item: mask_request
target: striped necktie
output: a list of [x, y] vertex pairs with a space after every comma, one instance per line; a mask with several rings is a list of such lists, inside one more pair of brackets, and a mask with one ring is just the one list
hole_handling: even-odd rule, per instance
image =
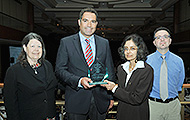
[[165, 101], [168, 97], [168, 77], [167, 73], [168, 75], [167, 70], [167, 64], [165, 58], [165, 56], [161, 56], [163, 59], [161, 66], [160, 73], [160, 96], [163, 101]]
[[85, 50], [85, 55], [86, 61], [89, 67], [92, 65], [93, 61], [93, 54], [92, 49], [90, 43], [91, 42], [87, 39], [85, 39], [85, 40], [87, 44], [87, 46]]

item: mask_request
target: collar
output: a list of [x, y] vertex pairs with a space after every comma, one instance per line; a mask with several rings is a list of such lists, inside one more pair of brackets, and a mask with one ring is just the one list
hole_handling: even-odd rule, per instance
[[[133, 71], [137, 69], [138, 68], [145, 68], [144, 61], [137, 61], [136, 65], [133, 70]], [[126, 72], [129, 73], [129, 66], [130, 62], [128, 61], [123, 64], [121, 64], [121, 65]]]
[[[167, 59], [169, 57], [170, 51], [168, 50], [164, 55]], [[157, 55], [159, 59], [162, 55], [157, 49], [156, 52]]]
[[92, 40], [94, 40], [94, 35], [90, 36], [92, 37], [87, 38], [83, 35], [82, 35], [81, 31], [79, 31], [79, 35], [80, 39], [86, 43], [85, 40], [85, 39], [89, 39], [91, 43]]
[[36, 69], [40, 67], [41, 65], [41, 63], [37, 62], [39, 63], [37, 63], [33, 65], [30, 66], [35, 69]]

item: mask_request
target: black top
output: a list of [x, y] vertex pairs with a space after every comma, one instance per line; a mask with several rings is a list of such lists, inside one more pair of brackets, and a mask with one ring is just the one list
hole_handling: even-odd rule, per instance
[[133, 72], [126, 86], [125, 85], [127, 74], [121, 65], [120, 66], [119, 65], [117, 70], [118, 82], [119, 87], [116, 90], [114, 94], [114, 95], [119, 101], [118, 107], [117, 110], [117, 119], [120, 120], [127, 120], [125, 119], [132, 120], [149, 120], [149, 112], [148, 97], [152, 87], [153, 83], [153, 71], [152, 67], [145, 63], [145, 68], [138, 68], [135, 70]]
[[39, 74], [36, 75], [30, 65], [28, 63], [24, 68], [20, 63], [16, 63], [16, 64], [10, 67], [9, 67], [6, 73], [4, 87], [4, 100], [7, 114], [8, 120], [42, 120], [46, 118], [47, 117], [53, 117], [56, 115], [55, 94], [55, 89], [57, 85], [57, 81], [53, 71], [53, 68], [51, 64], [46, 60], [42, 63], [41, 69], [40, 67], [39, 70]]

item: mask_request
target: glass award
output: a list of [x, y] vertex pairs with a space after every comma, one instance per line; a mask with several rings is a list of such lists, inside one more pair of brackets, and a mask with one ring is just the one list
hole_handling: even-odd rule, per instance
[[88, 72], [88, 77], [92, 79], [91, 80], [94, 82], [88, 84], [91, 85], [95, 85], [102, 84], [106, 84], [108, 83], [103, 81], [107, 78], [108, 78], [108, 73], [107, 68], [103, 65], [105, 64], [103, 64], [97, 59], [92, 65], [89, 69]]

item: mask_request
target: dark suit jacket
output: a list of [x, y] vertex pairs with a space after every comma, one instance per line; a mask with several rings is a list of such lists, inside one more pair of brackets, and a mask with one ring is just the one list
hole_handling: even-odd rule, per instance
[[[88, 112], [92, 95], [94, 96], [95, 102], [100, 113], [104, 113], [107, 111], [111, 97], [108, 93], [105, 88], [98, 86], [87, 90], [79, 87], [78, 86], [79, 79], [82, 77], [87, 77], [89, 67], [88, 66], [84, 57], [84, 56], [79, 38], [79, 33], [66, 37], [61, 40], [60, 45], [57, 56], [56, 65], [56, 75], [58, 78], [66, 83], [65, 99], [66, 101], [66, 111], [70, 113], [82, 114], [86, 114]], [[95, 34], [96, 53], [95, 57], [107, 67], [109, 76], [108, 79], [113, 80], [115, 79], [114, 68], [108, 40], [105, 39], [96, 35]]]
[[28, 63], [26, 67], [22, 67], [20, 63], [16, 63], [16, 64], [8, 68], [5, 79], [4, 88], [4, 98], [6, 110], [8, 116], [8, 120], [42, 120], [46, 118], [47, 117], [53, 117], [56, 115], [55, 96], [55, 89], [57, 85], [57, 81], [55, 75], [54, 75], [52, 66], [48, 61], [44, 61], [41, 67], [43, 66], [45, 70], [45, 73], [46, 81], [42, 81], [41, 79], [38, 79], [34, 73], [34, 71], [29, 65]]
[[116, 90], [114, 94], [114, 96], [118, 98], [119, 102], [119, 104], [117, 110], [117, 116], [118, 120], [149, 120], [149, 112], [148, 97], [152, 87], [153, 83], [153, 70], [149, 65], [145, 63], [145, 68], [139, 68], [134, 71], [131, 76], [128, 82], [126, 88], [125, 86], [126, 78], [127, 74], [121, 66], [121, 64], [118, 68], [117, 74], [118, 76], [118, 83], [119, 87]]

